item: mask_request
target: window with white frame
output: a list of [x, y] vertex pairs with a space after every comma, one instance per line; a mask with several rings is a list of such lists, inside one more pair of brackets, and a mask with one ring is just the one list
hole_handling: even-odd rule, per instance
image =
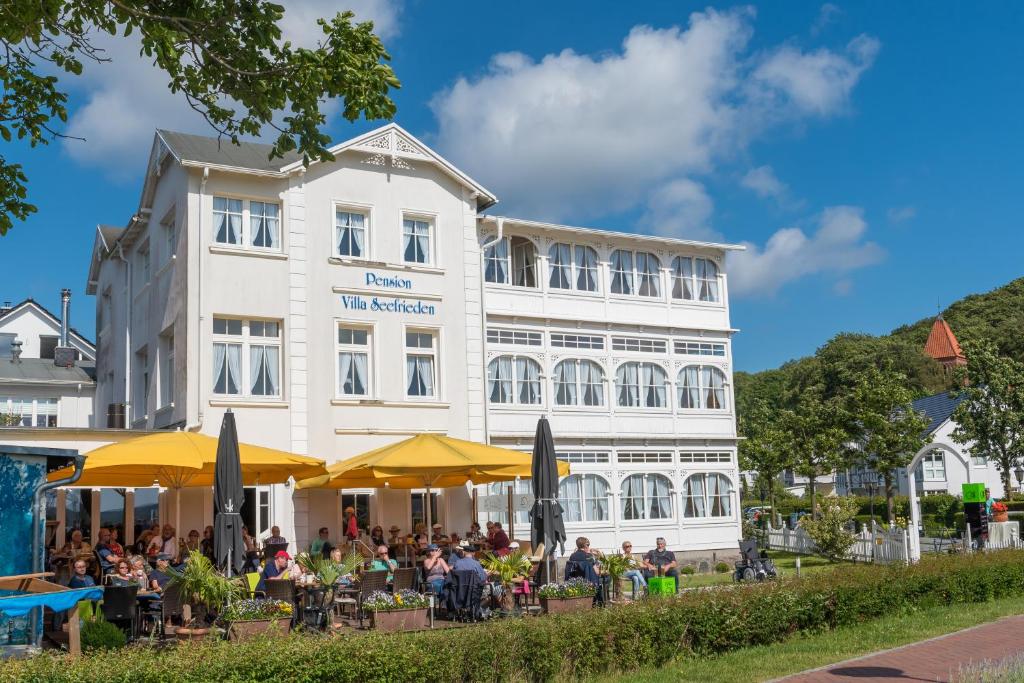
[[213, 219], [214, 241], [219, 244], [241, 246], [243, 238], [242, 230], [243, 220], [243, 204], [242, 200], [223, 197], [213, 197]]
[[278, 321], [213, 317], [213, 391], [216, 395], [247, 396], [262, 398], [277, 397], [281, 395], [280, 379], [281, 365], [281, 325]]
[[[506, 500], [510, 489], [516, 494], [532, 494], [531, 484], [529, 480], [521, 480], [505, 482], [495, 482], [487, 485], [487, 493], [492, 496], [503, 496]], [[507, 526], [509, 522], [507, 511], [497, 512], [482, 512], [483, 521], [497, 522]], [[515, 525], [517, 529], [530, 528], [529, 511], [520, 510], [515, 512]]]
[[542, 403], [540, 376], [541, 372], [539, 363], [532, 358], [521, 356], [503, 355], [492, 359], [488, 365], [488, 395], [490, 403], [501, 404], [537, 405]]
[[633, 252], [625, 250], [614, 250], [611, 255], [612, 282], [611, 291], [617, 294], [634, 294], [647, 297], [661, 297], [661, 292], [660, 284], [661, 280], [660, 262], [655, 255], [647, 252]]
[[58, 427], [58, 399], [52, 398], [0, 397], [0, 426], [43, 427]]
[[633, 352], [662, 354], [667, 353], [667, 342], [663, 339], [657, 339], [636, 337], [612, 336], [612, 350]]
[[133, 269], [134, 287], [136, 294], [149, 283], [151, 276], [151, 253], [149, 240], [147, 239], [137, 248], [136, 257], [135, 268]]
[[572, 248], [570, 244], [560, 243], [551, 244], [548, 256], [549, 274], [549, 289], [572, 289]]
[[135, 353], [135, 364], [134, 377], [135, 389], [132, 404], [132, 419], [141, 419], [147, 415], [149, 400], [150, 372], [148, 349], [144, 347]]
[[555, 404], [561, 406], [576, 406], [599, 407], [604, 405], [604, 374], [600, 365], [593, 361], [582, 359], [569, 359], [559, 362], [554, 369]]
[[485, 281], [489, 283], [502, 284], [510, 284], [514, 286], [534, 288], [538, 287], [536, 268], [537, 256], [535, 247], [532, 241], [524, 237], [516, 236], [507, 236], [485, 249], [484, 257], [485, 263]]
[[988, 459], [987, 455], [983, 454], [977, 455], [972, 453], [970, 457], [972, 466], [979, 467], [986, 467], [988, 464]]
[[681, 452], [679, 456], [680, 463], [730, 463], [732, 459], [730, 452]]
[[696, 342], [690, 341], [674, 340], [674, 353], [681, 355], [725, 357], [725, 343], [718, 343]]
[[717, 302], [720, 300], [719, 289], [719, 270], [717, 265], [711, 259], [699, 258], [695, 258], [695, 273], [697, 293], [699, 301], [712, 302]]
[[594, 292], [598, 291], [598, 263], [597, 252], [593, 248], [583, 245], [573, 245], [565, 243], [555, 243], [549, 249], [549, 288]]
[[576, 451], [558, 452], [555, 457], [559, 460], [571, 463], [588, 464], [602, 464], [610, 462], [610, 454], [606, 452]]
[[335, 256], [357, 258], [361, 259], [367, 257], [366, 244], [367, 227], [369, 222], [366, 214], [345, 208], [335, 208]]
[[619, 452], [616, 456], [617, 462], [624, 463], [653, 463], [670, 464], [674, 461], [672, 452]]
[[610, 488], [607, 480], [597, 474], [573, 474], [563, 478], [559, 484], [559, 501], [563, 507], [563, 521], [568, 522], [594, 522], [607, 521], [609, 517], [609, 500]]
[[542, 346], [543, 334], [538, 331], [514, 330], [495, 328], [487, 328], [487, 342], [494, 344], [529, 346]]
[[280, 250], [280, 228], [279, 205], [275, 203], [252, 201], [249, 203], [250, 221], [250, 242], [253, 247], [272, 250]]
[[672, 260], [672, 297], [675, 299], [719, 302], [719, 269], [713, 260], [705, 258], [696, 258], [677, 256]]
[[621, 516], [623, 520], [631, 521], [646, 520], [667, 520], [672, 518], [672, 499], [671, 484], [669, 478], [664, 475], [651, 473], [639, 473], [628, 476], [622, 483], [620, 492], [621, 506]]
[[944, 453], [939, 450], [933, 450], [923, 456], [921, 463], [921, 468], [923, 481], [945, 481], [946, 477]]
[[732, 485], [728, 477], [719, 473], [700, 473], [688, 476], [683, 485], [683, 514], [685, 518], [726, 517], [732, 517]]
[[213, 241], [217, 244], [262, 250], [279, 251], [281, 247], [281, 211], [279, 203], [214, 196], [213, 201]]
[[369, 361], [370, 357], [370, 328], [340, 324], [337, 331], [338, 382], [337, 389], [338, 395], [344, 397], [365, 397], [369, 395], [370, 389], [369, 381], [370, 375]]
[[432, 245], [433, 222], [427, 218], [405, 217], [403, 221], [403, 259], [406, 263], [429, 264], [433, 262]]
[[551, 347], [580, 349], [603, 350], [605, 345], [605, 337], [600, 335], [561, 333], [550, 332]]
[[177, 249], [177, 232], [174, 212], [172, 210], [161, 224], [164, 236], [165, 252], [164, 263], [170, 262], [175, 256]]
[[160, 369], [159, 373], [160, 407], [169, 406], [174, 400], [174, 339], [173, 328], [170, 328], [160, 335]]
[[616, 389], [617, 405], [621, 407], [652, 408], [664, 408], [668, 406], [666, 389], [667, 377], [666, 372], [658, 364], [641, 362], [627, 362], [619, 366], [616, 372]]
[[611, 292], [617, 294], [631, 295], [635, 293], [635, 286], [633, 262], [633, 256], [632, 252], [624, 250], [614, 250], [611, 255], [610, 265], [611, 269]]
[[677, 380], [678, 402], [680, 408], [695, 409], [726, 410], [725, 385], [725, 373], [713, 366], [699, 365], [692, 365], [681, 368]]
[[405, 334], [406, 382], [406, 396], [410, 398], [422, 399], [427, 398], [436, 398], [437, 394], [436, 384], [437, 370], [436, 334], [432, 331], [424, 330], [407, 330]]

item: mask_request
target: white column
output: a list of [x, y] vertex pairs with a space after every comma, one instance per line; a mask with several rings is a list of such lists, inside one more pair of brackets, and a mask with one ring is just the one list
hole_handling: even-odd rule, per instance
[[[916, 475], [914, 467], [907, 467], [908, 489], [908, 496], [910, 511], [910, 519], [908, 527], [909, 557], [910, 562], [915, 562], [919, 561], [921, 556], [920, 547], [920, 540], [918, 532], [918, 527], [920, 520], [919, 504], [916, 491]], [[918, 459], [919, 458], [915, 458], [915, 463]]]
[[[282, 372], [287, 378], [288, 398], [290, 409], [290, 448], [293, 453], [304, 454], [308, 453], [308, 380], [307, 376], [308, 338], [307, 308], [308, 304], [307, 276], [308, 252], [305, 217], [304, 171], [292, 177], [286, 195], [288, 228], [289, 312], [286, 324], [288, 347], [283, 355], [286, 366]], [[274, 486], [272, 496], [274, 501], [273, 514], [285, 537], [296, 543], [296, 551], [308, 538], [308, 500], [291, 486]]]

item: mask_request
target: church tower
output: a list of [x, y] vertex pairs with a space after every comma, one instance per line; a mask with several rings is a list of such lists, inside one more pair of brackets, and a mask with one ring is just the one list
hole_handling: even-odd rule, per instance
[[953, 332], [940, 313], [935, 320], [924, 348], [925, 353], [943, 365], [947, 370], [966, 365], [967, 361]]

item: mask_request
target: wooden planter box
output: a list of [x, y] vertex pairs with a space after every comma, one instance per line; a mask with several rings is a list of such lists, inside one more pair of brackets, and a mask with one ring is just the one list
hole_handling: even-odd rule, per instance
[[230, 641], [240, 642], [265, 634], [285, 635], [290, 632], [291, 624], [290, 616], [272, 619], [233, 621], [228, 626], [228, 637]]
[[565, 598], [547, 598], [541, 597], [540, 600], [543, 611], [549, 614], [561, 614], [574, 613], [580, 611], [590, 610], [593, 606], [594, 596], [581, 596], [583, 597]]
[[387, 611], [371, 611], [371, 625], [374, 629], [387, 632], [424, 629], [429, 627], [428, 616], [428, 608], [416, 608], [412, 609], [403, 609]]

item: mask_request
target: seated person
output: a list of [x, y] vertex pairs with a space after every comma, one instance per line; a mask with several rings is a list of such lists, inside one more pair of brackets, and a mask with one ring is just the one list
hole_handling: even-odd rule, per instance
[[503, 557], [509, 553], [510, 540], [508, 536], [504, 531], [500, 522], [495, 522], [493, 535], [490, 540], [491, 550], [499, 557]]
[[[634, 568], [623, 573], [622, 578], [630, 579], [632, 583], [632, 598], [635, 600], [641, 594], [642, 590], [646, 588], [646, 581], [641, 570]], [[632, 546], [631, 542], [627, 540], [622, 542], [622, 552], [624, 556], [632, 558]]]
[[478, 522], [475, 521], [471, 523], [469, 531], [467, 532], [466, 539], [472, 542], [477, 542], [483, 539], [483, 536], [481, 532], [481, 528]]
[[171, 524], [166, 524], [162, 527], [160, 535], [153, 537], [147, 549], [147, 554], [151, 556], [156, 556], [161, 554], [167, 555], [176, 560], [179, 554], [178, 542], [175, 537], [176, 529]]
[[88, 569], [88, 564], [84, 559], [79, 559], [74, 562], [72, 575], [68, 583], [68, 587], [72, 589], [92, 587], [96, 585], [92, 576], [87, 573]]
[[80, 530], [76, 529], [71, 532], [71, 539], [65, 544], [61, 550], [61, 554], [74, 558], [84, 555], [89, 556], [92, 551], [91, 545], [83, 540], [83, 535]]
[[156, 560], [156, 567], [149, 575], [149, 589], [158, 592], [163, 591], [170, 579], [168, 572], [169, 566], [169, 558], [164, 555], [159, 555]]
[[431, 543], [438, 543], [448, 542], [448, 537], [443, 532], [443, 526], [439, 523], [432, 524], [432, 534], [430, 540]]
[[125, 557], [127, 556], [123, 547], [119, 542], [119, 533], [117, 528], [110, 528], [110, 538], [108, 545], [114, 553], [116, 555], [120, 557]]
[[591, 548], [589, 540], [585, 537], [577, 537], [576, 542], [576, 549], [569, 557], [565, 566], [565, 579], [576, 578], [582, 578], [598, 587], [597, 600], [600, 601], [602, 597], [601, 592], [602, 582], [597, 570], [597, 558]]
[[387, 540], [387, 545], [391, 546], [395, 546], [400, 544], [404, 541], [400, 534], [400, 528], [396, 525], [392, 525], [389, 529], [389, 536]]
[[132, 573], [130, 564], [126, 559], [121, 559], [116, 562], [116, 568], [115, 573], [110, 576], [109, 581], [109, 586], [120, 587], [124, 587], [135, 586], [140, 588], [145, 586], [140, 586], [139, 581]]
[[280, 535], [280, 531], [279, 527], [275, 525], [271, 527], [271, 535], [266, 539], [265, 544], [273, 544], [275, 545], [282, 544], [280, 545], [287, 544], [287, 540], [282, 536]]
[[423, 563], [426, 583], [435, 594], [439, 594], [443, 587], [447, 574], [452, 570], [441, 555], [441, 550], [439, 546], [435, 544], [429, 544], [427, 547], [427, 556]]
[[132, 575], [136, 578], [140, 585], [144, 589], [149, 585], [148, 576], [150, 569], [149, 565], [145, 561], [144, 557], [136, 555], [129, 560]]
[[202, 554], [215, 563], [214, 527], [207, 525], [203, 532], [203, 536], [200, 542], [200, 550]]
[[425, 557], [427, 553], [428, 541], [426, 535], [417, 533], [414, 537], [414, 546], [416, 557]]
[[182, 555], [188, 555], [193, 551], [200, 550], [200, 535], [198, 530], [192, 529], [189, 533], [185, 543], [185, 548]]
[[151, 540], [154, 536], [153, 532], [146, 528], [138, 537], [132, 547], [136, 554], [146, 554]]
[[275, 555], [272, 561], [268, 561], [264, 567], [259, 581], [255, 590], [266, 592], [267, 588], [266, 581], [273, 580], [288, 580], [288, 563], [292, 558], [285, 550], [280, 550]]
[[99, 531], [99, 542], [96, 547], [96, 553], [99, 558], [102, 573], [107, 574], [113, 572], [118, 562], [124, 559], [123, 555], [117, 555], [110, 546], [111, 534], [109, 529], [104, 528]]
[[388, 572], [386, 581], [391, 582], [393, 579], [394, 571], [398, 568], [398, 564], [396, 560], [390, 558], [387, 546], [382, 545], [377, 548], [375, 559], [371, 563], [370, 571], [379, 571], [384, 570]]
[[479, 546], [467, 544], [458, 548], [455, 553], [456, 558], [450, 566], [450, 572], [467, 571], [473, 571], [478, 575], [479, 579], [482, 584], [487, 582], [487, 573], [480, 563], [475, 557], [475, 553], [479, 552]]
[[[341, 564], [343, 561], [343, 552], [341, 548], [334, 547], [330, 552], [329, 559], [336, 564]], [[336, 584], [343, 586], [350, 586], [354, 581], [354, 576], [349, 572], [348, 574], [340, 575], [336, 581]]]
[[318, 538], [312, 541], [310, 548], [310, 555], [324, 557], [328, 557], [333, 546], [329, 540], [329, 531], [327, 527], [321, 527], [318, 531]]
[[370, 533], [370, 544], [375, 547], [382, 545], [393, 545], [384, 538], [384, 531], [382, 527], [378, 525], [373, 527]]
[[648, 552], [644, 557], [642, 564], [644, 576], [648, 579], [654, 576], [668, 576], [673, 578], [678, 592], [680, 582], [678, 570], [678, 563], [673, 552], [666, 549], [666, 540], [659, 536], [656, 540], [656, 548]]

